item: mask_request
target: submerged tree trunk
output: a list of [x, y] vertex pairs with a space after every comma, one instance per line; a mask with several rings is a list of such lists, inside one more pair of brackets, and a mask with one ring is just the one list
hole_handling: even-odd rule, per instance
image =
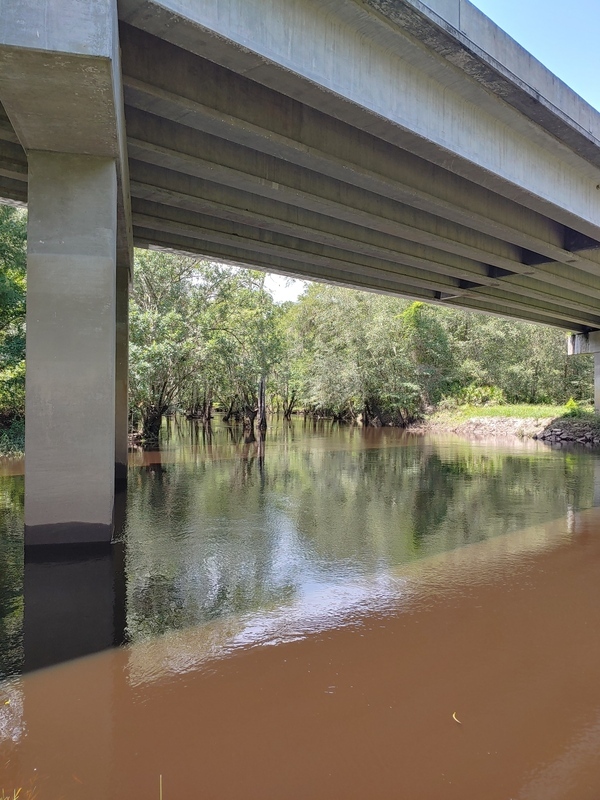
[[259, 430], [262, 432], [266, 431], [267, 427], [266, 400], [265, 382], [265, 377], [262, 375], [259, 383], [258, 402], [258, 420]]
[[290, 421], [295, 406], [296, 400], [296, 394], [293, 390], [288, 402], [284, 397], [283, 404], [284, 418]]
[[254, 430], [254, 426], [258, 411], [258, 408], [246, 407], [244, 411], [244, 428], [248, 430]]
[[228, 423], [230, 422], [233, 413], [236, 400], [235, 401], [235, 397], [230, 403], [228, 410], [223, 418], [223, 422]]
[[144, 441], [158, 441], [164, 410], [160, 408], [152, 407], [144, 410], [142, 417], [142, 437]]
[[190, 419], [200, 419], [205, 423], [210, 423], [210, 419], [212, 418], [212, 391], [210, 389], [205, 390], [201, 398], [196, 394], [194, 394], [193, 400], [188, 409], [186, 416]]

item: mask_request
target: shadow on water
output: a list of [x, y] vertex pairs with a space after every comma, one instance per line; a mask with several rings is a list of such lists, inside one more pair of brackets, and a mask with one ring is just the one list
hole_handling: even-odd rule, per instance
[[567, 516], [574, 510], [600, 505], [600, 459], [587, 451], [550, 451], [544, 444], [529, 442], [501, 446], [412, 436], [396, 430], [351, 428], [315, 420], [273, 421], [267, 435], [248, 436], [241, 425], [207, 425], [175, 418], [166, 423], [161, 447], [131, 451], [128, 491], [117, 495], [115, 506], [116, 542], [104, 548], [61, 551], [29, 547], [23, 560], [22, 535], [23, 476], [0, 471], [0, 678], [45, 667], [130, 642], [135, 642], [235, 615], [271, 611], [328, 589], [391, 570], [413, 561]]

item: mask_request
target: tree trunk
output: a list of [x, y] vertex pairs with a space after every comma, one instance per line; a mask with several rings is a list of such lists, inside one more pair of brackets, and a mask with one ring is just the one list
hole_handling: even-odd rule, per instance
[[227, 412], [223, 418], [223, 422], [227, 422], [226, 423], [230, 422], [233, 412], [235, 404], [235, 397], [231, 402], [229, 408]]
[[155, 407], [144, 410], [143, 419], [142, 438], [146, 441], [158, 441], [160, 431], [161, 427], [163, 414], [162, 410]]
[[262, 375], [259, 383], [258, 400], [258, 418], [259, 430], [263, 432], [267, 429], [266, 399], [265, 382], [265, 377]]
[[290, 421], [293, 412], [296, 400], [296, 396], [295, 392], [292, 392], [291, 396], [288, 403], [284, 398], [283, 403], [284, 418]]

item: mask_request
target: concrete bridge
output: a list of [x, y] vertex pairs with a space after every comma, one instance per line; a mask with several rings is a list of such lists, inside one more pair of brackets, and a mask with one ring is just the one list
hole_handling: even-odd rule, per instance
[[0, 20], [0, 196], [28, 203], [26, 544], [110, 541], [116, 489], [124, 482], [127, 454], [127, 300], [133, 245], [161, 247], [295, 275], [552, 324], [580, 334], [573, 351], [595, 352], [600, 320], [600, 115], [465, 0], [166, 0], [4, 0]]

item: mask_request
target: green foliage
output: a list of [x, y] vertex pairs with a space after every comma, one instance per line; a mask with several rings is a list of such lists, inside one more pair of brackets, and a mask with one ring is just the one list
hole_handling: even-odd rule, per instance
[[506, 403], [506, 399], [503, 390], [495, 386], [478, 386], [474, 384], [471, 384], [458, 390], [456, 395], [456, 399], [459, 405], [471, 405], [475, 406], [488, 405], [502, 405]]
[[495, 386], [502, 391], [508, 403], [564, 403], [571, 396], [582, 402], [593, 396], [593, 362], [591, 357], [568, 357], [564, 332], [548, 327], [471, 312], [439, 308], [436, 313], [447, 331], [456, 366], [453, 396], [466, 386]]
[[133, 289], [130, 305], [130, 402], [133, 420], [141, 422], [144, 438], [157, 437], [162, 417], [170, 408], [181, 407], [191, 416], [209, 417], [214, 398], [226, 409], [252, 417], [257, 413], [257, 392], [260, 379], [266, 379], [280, 358], [282, 342], [278, 319], [281, 313], [264, 287], [264, 273], [202, 262], [196, 259], [148, 251], [137, 251]]
[[25, 406], [25, 314], [26, 292], [26, 215], [24, 211], [7, 205], [0, 205], [0, 452], [4, 449], [5, 443], [15, 440], [11, 433], [2, 429], [7, 426], [12, 426], [14, 419], [24, 416]]
[[25, 427], [23, 418], [16, 418], [6, 425], [0, 428], [0, 453], [9, 454], [20, 454], [24, 453], [25, 447]]
[[565, 407], [566, 410], [562, 417], [579, 418], [588, 416], [593, 413], [591, 410], [583, 408], [573, 397], [570, 397], [568, 401], [566, 402]]

